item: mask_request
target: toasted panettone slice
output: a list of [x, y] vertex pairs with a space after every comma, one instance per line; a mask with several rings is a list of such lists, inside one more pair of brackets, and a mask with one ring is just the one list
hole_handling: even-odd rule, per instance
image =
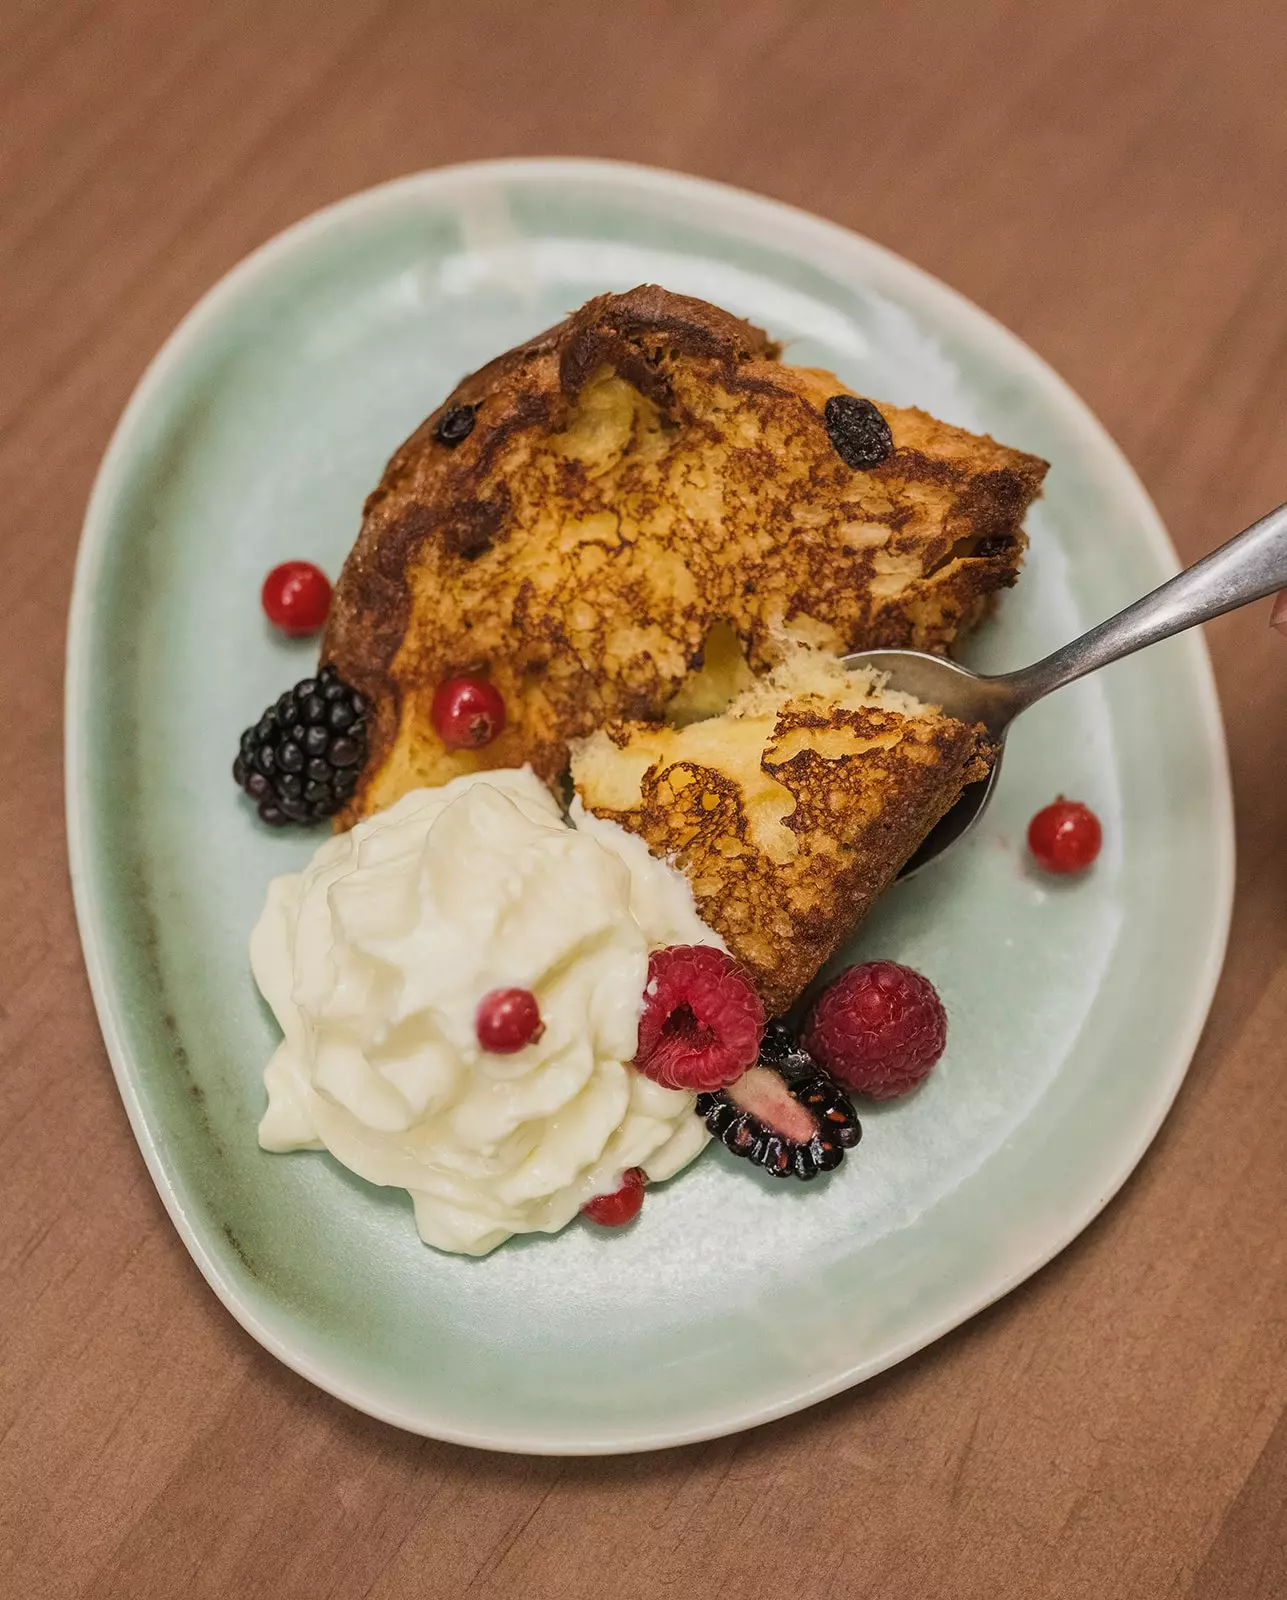
[[640, 836], [653, 854], [679, 868], [690, 881], [699, 914], [749, 969], [771, 1014], [782, 1013], [804, 989], [959, 796], [964, 785], [987, 775], [993, 755], [984, 730], [953, 719], [905, 695], [886, 691], [870, 673], [848, 672], [833, 659], [800, 651], [738, 698], [725, 714], [680, 727], [635, 722], [614, 724], [573, 746], [574, 814], [607, 819]]
[[[897, 645], [942, 651], [981, 616], [995, 590], [1014, 582], [1026, 541], [1021, 522], [1045, 475], [1045, 462], [937, 421], [923, 412], [858, 399], [828, 372], [784, 364], [765, 333], [714, 306], [648, 286], [593, 300], [565, 322], [492, 362], [462, 384], [398, 451], [366, 505], [363, 527], [337, 586], [322, 657], [370, 701], [370, 754], [341, 827], [419, 785], [443, 783], [462, 771], [530, 763], [548, 780], [566, 770], [569, 741], [615, 720], [660, 719], [697, 667], [713, 629], [726, 667], [698, 684], [708, 708], [747, 672], [764, 673], [789, 635], [834, 651]], [[482, 750], [447, 749], [432, 727], [431, 706], [436, 687], [456, 675], [486, 675], [508, 708], [505, 731]]]

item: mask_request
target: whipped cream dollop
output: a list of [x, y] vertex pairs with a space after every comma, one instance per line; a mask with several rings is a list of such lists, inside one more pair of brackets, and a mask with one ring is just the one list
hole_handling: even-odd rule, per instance
[[[514, 1233], [558, 1230], [590, 1199], [618, 1188], [623, 1171], [638, 1165], [655, 1181], [671, 1176], [701, 1151], [707, 1136], [690, 1094], [662, 1088], [632, 1069], [650, 949], [677, 943], [722, 943], [698, 918], [687, 881], [627, 832], [577, 808], [570, 827], [546, 787], [526, 768], [463, 776], [440, 788], [418, 790], [321, 846], [303, 872], [274, 879], [250, 943], [253, 973], [285, 1036], [264, 1072], [269, 1101], [258, 1135], [266, 1150], [324, 1148], [367, 1181], [409, 1189], [421, 1238], [442, 1250], [482, 1255]], [[531, 990], [538, 1000], [545, 1031], [514, 1055], [488, 1054], [477, 1043], [474, 1015], [485, 993], [513, 985]]]

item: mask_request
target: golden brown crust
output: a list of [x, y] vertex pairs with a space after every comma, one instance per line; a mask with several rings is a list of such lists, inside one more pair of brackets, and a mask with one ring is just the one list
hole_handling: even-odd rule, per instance
[[[397, 452], [365, 508], [363, 527], [338, 584], [322, 656], [372, 702], [371, 753], [358, 794], [340, 824], [389, 804], [409, 788], [479, 768], [531, 763], [547, 779], [566, 768], [569, 741], [613, 720], [657, 718], [699, 659], [710, 626], [727, 620], [757, 672], [775, 660], [784, 628], [834, 650], [893, 645], [945, 650], [1016, 575], [1024, 544], [1021, 519], [1040, 488], [1046, 464], [908, 409], [880, 406], [894, 436], [894, 455], [872, 471], [853, 471], [834, 452], [822, 418], [827, 398], [847, 391], [831, 374], [785, 365], [764, 332], [706, 303], [649, 286], [602, 298], [470, 376]], [[433, 733], [428, 710], [436, 685], [459, 673], [487, 673], [506, 699], [507, 730], [481, 753], [448, 752]], [[433, 430], [449, 408], [476, 407], [474, 431], [453, 450]]]
[[[605, 805], [622, 770], [602, 739], [576, 750], [572, 776], [585, 808], [638, 834], [655, 854], [686, 874], [700, 915], [750, 971], [771, 1015], [786, 1011], [889, 885], [929, 831], [958, 798], [964, 784], [986, 776], [993, 755], [983, 730], [926, 710], [913, 717], [872, 705], [849, 709], [797, 701], [783, 707], [770, 728], [755, 732], [759, 773], [784, 792], [777, 807], [747, 781], [745, 763], [684, 759], [684, 734], [659, 733], [670, 752], [649, 764], [637, 786], [636, 804]], [[619, 753], [659, 740], [656, 725], [619, 724], [603, 731]], [[779, 815], [793, 847], [784, 851], [763, 814]], [[736, 720], [728, 717], [729, 735], [736, 738]]]

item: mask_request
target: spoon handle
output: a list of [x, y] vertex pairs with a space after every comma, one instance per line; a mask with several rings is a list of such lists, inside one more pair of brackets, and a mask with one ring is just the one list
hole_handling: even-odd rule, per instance
[[1011, 716], [1058, 688], [1134, 652], [1287, 587], [1287, 508], [1286, 504], [1267, 514], [1228, 542], [1140, 600], [1032, 666], [993, 681], [1005, 688]]

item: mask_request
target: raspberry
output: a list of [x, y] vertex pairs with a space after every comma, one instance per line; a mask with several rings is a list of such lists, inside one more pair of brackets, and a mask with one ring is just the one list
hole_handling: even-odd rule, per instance
[[646, 1176], [640, 1168], [632, 1168], [623, 1173], [621, 1186], [613, 1192], [595, 1197], [581, 1208], [584, 1215], [599, 1226], [616, 1227], [628, 1223], [638, 1214], [643, 1204]]
[[493, 990], [483, 997], [476, 1014], [476, 1031], [479, 1042], [483, 1049], [495, 1054], [513, 1054], [539, 1038], [544, 1030], [537, 999], [529, 990], [515, 987]]
[[1054, 874], [1067, 875], [1086, 870], [1098, 856], [1102, 845], [1102, 827], [1095, 813], [1081, 803], [1067, 800], [1061, 797], [1034, 816], [1028, 829], [1028, 842], [1031, 853], [1042, 868]]
[[640, 1022], [635, 1067], [662, 1086], [697, 1092], [713, 1091], [731, 1082], [756, 1062], [765, 1022], [764, 1008], [745, 970], [728, 954], [708, 945], [679, 945], [655, 951], [650, 955], [644, 1009]]
[[306, 636], [319, 631], [326, 622], [331, 600], [331, 586], [324, 573], [312, 563], [293, 559], [270, 570], [261, 588], [261, 604], [270, 621], [282, 631], [291, 636]]
[[436, 731], [447, 746], [453, 748], [481, 748], [494, 740], [504, 727], [506, 716], [504, 701], [494, 686], [484, 678], [460, 677], [443, 682], [435, 692], [431, 707], [431, 720]]
[[939, 1059], [945, 1047], [947, 1022], [942, 1002], [930, 981], [910, 968], [886, 960], [849, 967], [822, 993], [809, 1016], [804, 1034], [804, 1046], [833, 1076], [852, 1089], [878, 1099], [893, 1098], [917, 1086]]

